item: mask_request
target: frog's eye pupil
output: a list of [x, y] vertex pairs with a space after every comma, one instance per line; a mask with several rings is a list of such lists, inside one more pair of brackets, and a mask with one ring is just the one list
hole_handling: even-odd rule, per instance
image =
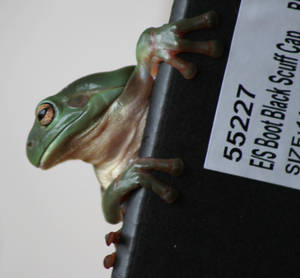
[[46, 126], [50, 124], [54, 118], [55, 114], [55, 112], [54, 108], [51, 104], [47, 103], [43, 103], [45, 104], [41, 104], [38, 108], [36, 114], [37, 119], [41, 125]]
[[38, 120], [40, 121], [44, 118], [46, 114], [48, 109], [42, 109], [38, 114]]

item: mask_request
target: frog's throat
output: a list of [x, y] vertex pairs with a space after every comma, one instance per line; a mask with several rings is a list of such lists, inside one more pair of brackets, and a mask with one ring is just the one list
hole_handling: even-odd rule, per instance
[[67, 141], [69, 137], [73, 135], [71, 133], [69, 136], [65, 136], [69, 129], [73, 127], [73, 125], [77, 123], [76, 122], [80, 121], [82, 117], [84, 117], [86, 111], [83, 111], [82, 113], [62, 129], [53, 139], [48, 145], [45, 149], [43, 153], [41, 155], [38, 165], [39, 168], [43, 169], [47, 169], [53, 166], [58, 163], [54, 163], [50, 165], [47, 164], [48, 160], [56, 149], [60, 147], [63, 143]]

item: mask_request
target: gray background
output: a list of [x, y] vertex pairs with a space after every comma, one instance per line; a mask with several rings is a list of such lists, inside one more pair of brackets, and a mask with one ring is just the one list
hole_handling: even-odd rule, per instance
[[35, 106], [41, 99], [55, 93], [72, 81], [89, 73], [112, 70], [130, 64], [135, 64], [135, 45], [140, 33], [149, 26], [157, 26], [168, 21], [172, 0], [151, 0], [112, 1], [90, 0], [81, 1], [1, 0], [0, 5], [0, 86], [1, 104], [0, 115], [1, 133], [0, 162], [1, 166], [0, 199], [0, 277], [6, 278], [25, 277], [36, 278], [45, 277], [110, 277], [110, 272], [102, 268], [102, 259], [107, 254], [113, 252], [113, 248], [106, 247], [103, 236], [110, 231], [119, 228], [105, 223], [102, 214], [99, 187], [91, 166], [80, 161], [68, 162], [46, 171], [34, 168], [27, 160], [25, 153], [25, 144], [28, 133], [33, 123]]

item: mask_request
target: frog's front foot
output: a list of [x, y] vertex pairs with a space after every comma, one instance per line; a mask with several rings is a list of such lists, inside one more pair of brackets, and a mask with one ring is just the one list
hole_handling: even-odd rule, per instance
[[111, 223], [117, 223], [122, 220], [122, 215], [121, 204], [132, 191], [140, 187], [149, 188], [167, 202], [170, 203], [174, 202], [177, 196], [177, 191], [173, 188], [158, 180], [148, 173], [148, 171], [152, 170], [164, 172], [173, 175], [179, 175], [183, 169], [183, 163], [181, 159], [166, 159], [144, 158], [138, 158], [138, 159], [131, 161], [123, 173], [119, 175], [107, 189], [103, 195], [102, 203], [104, 215], [107, 221]]
[[165, 62], [171, 65], [178, 70], [187, 79], [193, 78], [196, 72], [196, 65], [190, 62], [188, 62], [176, 56], [178, 53], [187, 52], [204, 54], [216, 58], [221, 56], [223, 52], [223, 48], [220, 42], [215, 40], [205, 41], [191, 41], [183, 38], [184, 34], [196, 30], [216, 27], [218, 23], [218, 17], [215, 11], [211, 11], [204, 14], [191, 18], [180, 20], [176, 22], [164, 25], [158, 28], [148, 28], [141, 36], [137, 48], [137, 57], [141, 64], [146, 61], [146, 63], [151, 64], [151, 74], [154, 79], [158, 71], [158, 67], [161, 62]]

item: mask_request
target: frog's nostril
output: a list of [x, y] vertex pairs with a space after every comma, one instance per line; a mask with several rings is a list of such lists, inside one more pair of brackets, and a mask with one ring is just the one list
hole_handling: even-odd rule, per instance
[[27, 145], [28, 148], [31, 148], [33, 146], [32, 142], [28, 142]]

